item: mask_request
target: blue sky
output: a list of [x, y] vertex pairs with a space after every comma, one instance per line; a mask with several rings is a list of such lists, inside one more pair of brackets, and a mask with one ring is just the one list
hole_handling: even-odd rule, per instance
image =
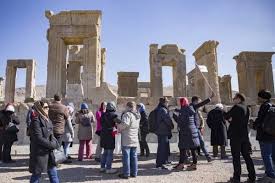
[[[177, 44], [186, 50], [187, 68], [189, 72], [194, 66], [194, 58], [192, 54], [204, 41], [211, 40], [216, 40], [220, 42], [218, 50], [219, 75], [229, 74], [233, 77], [232, 84], [234, 89], [238, 89], [235, 60], [231, 59], [241, 51], [275, 51], [275, 1], [271, 0], [194, 0], [187, 1], [183, 0], [81, 0], [3, 0], [0, 4], [0, 36], [1, 40], [0, 49], [0, 77], [5, 75], [6, 60], [16, 58], [34, 58], [37, 62], [37, 71], [36, 84], [46, 84], [48, 43], [46, 39], [46, 33], [48, 26], [48, 21], [44, 15], [45, 10], [51, 10], [56, 13], [62, 10], [68, 10], [95, 9], [102, 10], [103, 14], [102, 29], [102, 47], [107, 47], [106, 81], [112, 84], [117, 84], [117, 72], [122, 71], [136, 71], [140, 72], [139, 81], [149, 81], [150, 77], [149, 72], [149, 46], [151, 43], [166, 44]], [[172, 85], [172, 80], [171, 69], [164, 69], [164, 85]], [[24, 86], [25, 82], [25, 75], [22, 69], [18, 70], [17, 86]], [[275, 65], [275, 56], [273, 56], [273, 65]]]

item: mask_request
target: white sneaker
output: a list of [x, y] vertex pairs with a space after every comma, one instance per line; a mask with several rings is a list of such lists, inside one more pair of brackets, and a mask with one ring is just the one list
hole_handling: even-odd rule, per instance
[[116, 169], [107, 169], [106, 172], [108, 174], [114, 174], [118, 172]]
[[100, 168], [100, 172], [103, 173], [107, 170], [104, 168]]

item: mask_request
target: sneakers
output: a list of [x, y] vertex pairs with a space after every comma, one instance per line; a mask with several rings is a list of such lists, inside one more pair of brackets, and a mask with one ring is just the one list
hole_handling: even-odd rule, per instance
[[248, 178], [245, 182], [246, 183], [255, 183], [257, 181], [253, 180], [252, 180]]
[[192, 164], [188, 166], [186, 170], [189, 171], [193, 171], [197, 170], [197, 165], [192, 163]]
[[130, 177], [123, 175], [125, 174], [119, 174], [118, 176], [123, 179], [128, 179]]
[[103, 173], [107, 170], [105, 168], [100, 168], [100, 173]]
[[184, 164], [182, 163], [180, 163], [173, 167], [174, 170], [183, 170], [184, 168]]
[[108, 174], [116, 174], [118, 171], [115, 169], [107, 169], [106, 172]]
[[212, 162], [213, 161], [211, 157], [209, 156], [206, 157], [206, 158], [208, 162]]
[[230, 158], [226, 155], [223, 156], [221, 156], [221, 158], [222, 160]]
[[238, 180], [237, 180], [232, 177], [231, 177], [229, 181], [229, 183], [242, 183]]
[[172, 164], [172, 162], [167, 160], [164, 164], [167, 165]]
[[163, 166], [157, 166], [156, 168], [159, 170], [168, 170], [168, 168], [162, 165]]

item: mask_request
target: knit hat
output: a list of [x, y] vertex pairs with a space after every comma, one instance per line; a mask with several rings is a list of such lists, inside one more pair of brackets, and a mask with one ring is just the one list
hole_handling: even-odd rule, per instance
[[88, 109], [89, 108], [87, 103], [82, 103], [80, 108], [82, 109], [80, 110]]
[[145, 112], [146, 109], [144, 104], [143, 103], [140, 103], [136, 105], [139, 107], [139, 112], [142, 113], [140, 112]]
[[261, 97], [259, 98], [270, 100], [271, 96], [272, 98], [270, 91], [266, 90], [262, 90], [258, 93], [258, 97]]
[[189, 102], [187, 98], [185, 97], [181, 98], [180, 99], [180, 104], [183, 108], [184, 107], [189, 105]]

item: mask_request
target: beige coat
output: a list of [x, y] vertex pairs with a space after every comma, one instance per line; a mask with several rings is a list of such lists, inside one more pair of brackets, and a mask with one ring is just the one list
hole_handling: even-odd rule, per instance
[[[86, 114], [78, 113], [76, 117], [76, 124], [79, 124], [78, 129], [78, 139], [81, 140], [91, 140], [93, 137], [93, 127], [95, 120], [95, 118], [92, 112], [90, 112]], [[85, 126], [84, 127], [83, 122], [85, 119], [89, 119], [90, 123], [90, 124], [88, 127], [87, 125]]]
[[138, 134], [140, 121], [140, 116], [138, 113], [130, 112], [126, 112], [122, 114], [122, 123], [120, 124], [118, 124], [118, 128], [120, 132], [121, 130], [121, 142], [122, 146], [135, 147], [137, 147], [139, 144]]

